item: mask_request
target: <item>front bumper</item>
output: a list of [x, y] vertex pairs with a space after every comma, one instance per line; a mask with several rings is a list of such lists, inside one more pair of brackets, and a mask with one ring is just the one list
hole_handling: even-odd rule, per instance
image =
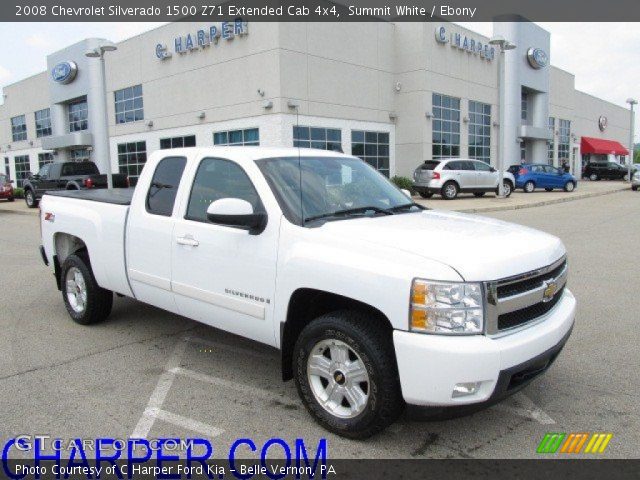
[[[396, 330], [393, 337], [403, 397], [408, 404], [427, 406], [453, 406], [495, 402], [518, 391], [551, 365], [568, 339], [574, 323], [576, 304], [574, 295], [566, 287], [562, 297], [554, 309], [531, 325], [511, 334], [491, 337], [485, 335], [463, 336], [429, 335]], [[454, 398], [452, 394], [455, 384], [481, 382], [475, 394]]]

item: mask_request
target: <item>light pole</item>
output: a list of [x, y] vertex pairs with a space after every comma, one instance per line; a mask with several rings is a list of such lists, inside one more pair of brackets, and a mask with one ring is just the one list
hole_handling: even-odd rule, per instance
[[117, 49], [116, 45], [110, 42], [105, 42], [95, 48], [90, 50], [85, 53], [85, 56], [91, 58], [99, 58], [101, 63], [100, 67], [101, 69], [100, 80], [102, 92], [102, 108], [104, 112], [104, 127], [107, 131], [99, 136], [100, 141], [104, 142], [101, 149], [107, 157], [104, 160], [106, 166], [107, 184], [108, 191], [113, 188], [113, 182], [109, 152], [108, 118], [108, 107], [106, 79], [104, 56], [105, 52], [109, 51], [113, 51]]
[[504, 161], [506, 140], [505, 117], [505, 99], [506, 95], [505, 74], [505, 66], [504, 55], [505, 51], [515, 49], [516, 45], [510, 42], [501, 36], [496, 36], [490, 39], [489, 44], [498, 47], [500, 51], [499, 58], [499, 119], [500, 117], [499, 126], [500, 130], [499, 135], [498, 173], [498, 198], [505, 198], [504, 193]]
[[630, 105], [630, 136], [629, 151], [628, 174], [628, 181], [632, 182], [631, 171], [632, 164], [634, 160], [634, 141], [633, 143], [634, 135], [634, 105], [638, 104], [638, 101], [632, 98], [628, 98], [626, 102]]

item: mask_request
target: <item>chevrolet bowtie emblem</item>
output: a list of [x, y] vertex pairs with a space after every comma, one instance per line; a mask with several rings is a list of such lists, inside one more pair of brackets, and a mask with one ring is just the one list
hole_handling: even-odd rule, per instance
[[552, 300], [558, 289], [557, 284], [555, 280], [544, 281], [543, 285], [544, 289], [543, 290], [543, 302], [548, 302]]

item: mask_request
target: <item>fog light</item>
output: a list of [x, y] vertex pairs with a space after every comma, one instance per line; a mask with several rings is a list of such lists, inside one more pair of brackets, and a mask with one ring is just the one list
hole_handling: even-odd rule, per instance
[[479, 389], [481, 382], [468, 382], [466, 383], [459, 383], [455, 385], [452, 394], [453, 398], [471, 395], [475, 394]]

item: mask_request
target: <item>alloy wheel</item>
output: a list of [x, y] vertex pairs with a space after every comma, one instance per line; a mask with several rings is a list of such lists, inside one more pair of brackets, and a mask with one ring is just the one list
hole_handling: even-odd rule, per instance
[[78, 268], [72, 267], [67, 271], [65, 279], [65, 289], [68, 301], [73, 310], [77, 313], [82, 313], [86, 309], [87, 299], [87, 288], [85, 280], [82, 274]]

